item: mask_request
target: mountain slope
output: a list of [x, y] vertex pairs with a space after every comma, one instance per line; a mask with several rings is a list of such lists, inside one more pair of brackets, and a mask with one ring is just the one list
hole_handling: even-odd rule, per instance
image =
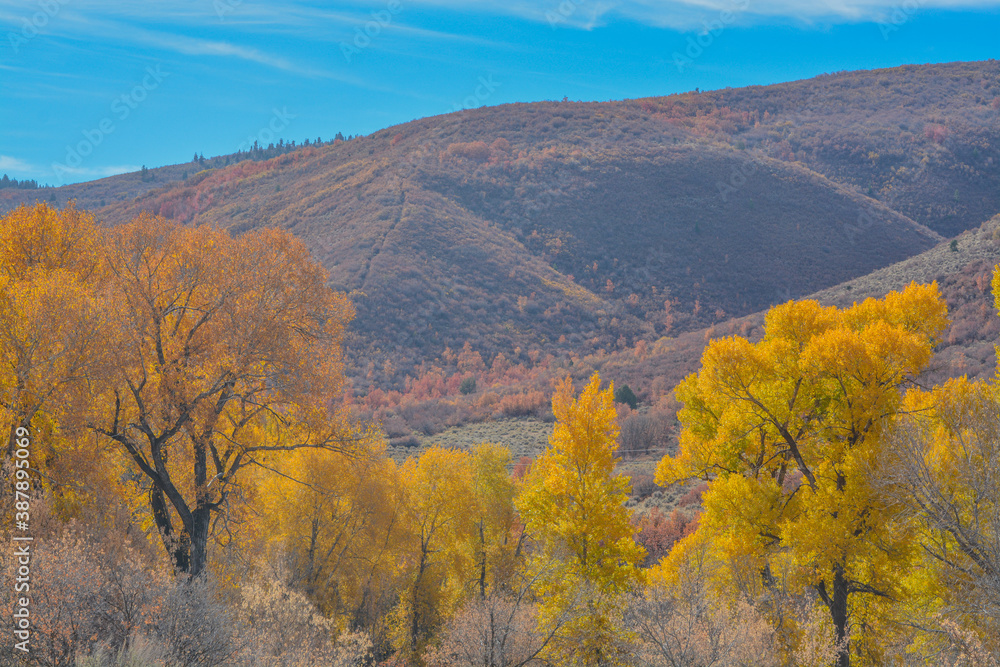
[[[399, 386], [416, 365], [469, 342], [489, 360], [500, 351], [516, 362], [534, 351], [581, 354], [630, 348], [636, 342], [694, 330], [829, 287], [922, 252], [947, 236], [975, 226], [1000, 209], [1000, 123], [994, 101], [1000, 90], [1000, 64], [990, 61], [830, 75], [803, 82], [618, 102], [513, 104], [418, 120], [345, 142], [301, 148], [270, 159], [229, 164], [231, 156], [194, 164], [151, 170], [147, 182], [133, 174], [48, 191], [61, 202], [72, 196], [112, 225], [145, 210], [189, 223], [220, 225], [237, 232], [263, 225], [283, 226], [305, 240], [330, 272], [332, 285], [351, 293], [359, 309], [350, 346], [354, 375], [374, 384]], [[0, 205], [9, 207], [32, 196], [24, 191], [3, 191]]]

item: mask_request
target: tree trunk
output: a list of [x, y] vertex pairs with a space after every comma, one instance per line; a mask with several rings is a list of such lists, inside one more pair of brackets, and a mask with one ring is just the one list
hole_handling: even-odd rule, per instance
[[206, 567], [207, 561], [207, 546], [211, 517], [211, 510], [207, 507], [201, 507], [192, 512], [193, 525], [190, 531], [190, 567], [186, 573], [192, 578], [200, 576]]
[[183, 535], [177, 535], [174, 530], [166, 500], [162, 490], [155, 486], [150, 490], [150, 504], [154, 519], [161, 537], [162, 542], [173, 564], [175, 571], [179, 573], [187, 573], [190, 564], [188, 544]]
[[835, 630], [835, 638], [837, 645], [837, 667], [850, 667], [850, 650], [847, 632], [848, 616], [848, 602], [849, 588], [842, 565], [835, 565], [833, 569], [834, 576], [832, 588], [832, 593], [826, 589], [826, 582], [821, 582], [817, 587], [820, 596], [829, 609]]
[[204, 571], [207, 560], [207, 544], [211, 518], [211, 510], [207, 507], [201, 507], [191, 513], [191, 525], [183, 524], [179, 534], [174, 529], [165, 496], [159, 488], [154, 486], [150, 494], [150, 503], [154, 519], [160, 533], [162, 542], [172, 561], [176, 572], [192, 578], [198, 577]]
[[480, 599], [485, 601], [486, 595], [486, 590], [487, 558], [485, 540], [483, 521], [480, 519], [479, 526], [480, 550], [480, 563], [479, 586]]
[[421, 595], [423, 583], [423, 578], [427, 563], [427, 554], [426, 545], [421, 545], [421, 554], [416, 579], [414, 585], [412, 599], [412, 613], [410, 633], [411, 635], [411, 646], [414, 652], [418, 649], [422, 629], [420, 609], [422, 605]]

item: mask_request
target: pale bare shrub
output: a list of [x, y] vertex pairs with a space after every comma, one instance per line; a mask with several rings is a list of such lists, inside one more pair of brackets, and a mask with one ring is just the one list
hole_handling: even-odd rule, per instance
[[[78, 652], [89, 652], [101, 630], [99, 614], [95, 614], [95, 609], [100, 609], [100, 592], [101, 584], [100, 557], [95, 558], [90, 546], [77, 531], [66, 531], [61, 536], [30, 542], [30, 620], [32, 626], [30, 664], [58, 667], [72, 666]], [[3, 590], [13, 592], [18, 564], [12, 555], [13, 549], [4, 549]], [[3, 605], [0, 628], [4, 637], [13, 638], [12, 618], [14, 595], [2, 595]], [[0, 648], [0, 661], [12, 664], [20, 652], [15, 652], [12, 641], [5, 641]]]
[[794, 615], [796, 631], [795, 644], [791, 651], [793, 663], [797, 667], [823, 667], [834, 664], [840, 652], [828, 612], [817, 604], [800, 604]]
[[442, 633], [440, 645], [432, 648], [425, 657], [426, 667], [459, 667], [464, 666], [495, 667], [516, 667], [532, 664], [545, 644], [545, 638], [536, 632], [536, 609], [521, 597], [495, 592], [482, 599], [477, 597], [467, 602], [446, 625]]
[[151, 614], [150, 636], [166, 647], [170, 667], [214, 667], [225, 664], [237, 653], [241, 639], [237, 632], [234, 615], [225, 605], [214, 598], [212, 583], [203, 577], [192, 580], [179, 580], [166, 588]]
[[691, 590], [678, 597], [654, 586], [632, 600], [627, 617], [629, 626], [638, 636], [634, 651], [634, 663], [639, 666], [704, 667], [779, 666], [774, 646], [774, 631], [763, 616], [751, 605], [742, 600], [727, 604], [721, 601], [712, 601], [704, 590]]
[[710, 558], [706, 544], [693, 548], [686, 559], [676, 565], [677, 570], [653, 572], [650, 585], [631, 596], [625, 611], [625, 626], [634, 634], [633, 663], [637, 667], [778, 667], [782, 662], [777, 633], [764, 615], [745, 598], [727, 599], [713, 591], [711, 582], [721, 576], [723, 567]]
[[149, 638], [141, 636], [136, 636], [131, 639], [123, 650], [116, 651], [103, 648], [99, 648], [89, 656], [79, 656], [76, 661], [76, 667], [169, 667], [168, 649], [161, 644]]
[[247, 640], [241, 654], [242, 665], [268, 667], [355, 667], [371, 661], [372, 643], [367, 634], [360, 632], [345, 632], [335, 641], [337, 630], [335, 622], [323, 616], [305, 594], [290, 587], [286, 582], [287, 576], [282, 568], [272, 569], [265, 568], [253, 579], [241, 587], [241, 597], [238, 616]]
[[947, 635], [951, 647], [956, 654], [950, 661], [942, 663], [943, 667], [998, 667], [1000, 663], [998, 656], [990, 652], [983, 644], [982, 640], [974, 631], [962, 628], [955, 622], [946, 619], [941, 622], [942, 628]]

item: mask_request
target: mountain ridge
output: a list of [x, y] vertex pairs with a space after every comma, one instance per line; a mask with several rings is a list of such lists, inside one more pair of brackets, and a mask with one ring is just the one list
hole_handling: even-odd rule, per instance
[[[922, 252], [1000, 212], [1000, 62], [988, 61], [833, 74], [791, 83], [610, 102], [537, 102], [486, 107], [420, 119], [347, 141], [305, 146], [264, 160], [227, 164], [229, 155], [200, 163], [152, 169], [144, 182], [137, 173], [47, 191], [63, 202], [71, 196], [110, 225], [147, 211], [190, 224], [214, 224], [238, 232], [264, 225], [284, 227], [304, 240], [330, 273], [331, 285], [352, 295], [358, 311], [348, 346], [353, 376], [364, 383], [399, 388], [419, 364], [471, 342], [489, 359], [500, 353], [523, 361], [532, 350], [559, 355], [619, 350], [761, 311], [771, 304], [834, 286]], [[30, 192], [0, 191], [0, 208], [30, 199]]]

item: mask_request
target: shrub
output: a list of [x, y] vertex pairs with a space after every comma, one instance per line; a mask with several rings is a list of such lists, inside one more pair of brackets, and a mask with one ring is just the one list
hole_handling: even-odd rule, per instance
[[621, 422], [621, 429], [618, 442], [618, 455], [625, 457], [634, 457], [646, 454], [653, 450], [659, 450], [665, 446], [669, 432], [664, 415], [660, 413], [651, 413], [649, 414], [631, 414]]
[[367, 634], [360, 632], [346, 632], [334, 642], [335, 624], [331, 619], [324, 617], [303, 593], [290, 587], [286, 582], [288, 575], [282, 568], [274, 573], [264, 570], [242, 587], [239, 614], [240, 625], [249, 639], [243, 648], [238, 663], [248, 667], [354, 667], [371, 662], [372, 641]]
[[703, 494], [708, 488], [708, 484], [705, 482], [701, 482], [685, 493], [678, 501], [678, 506], [683, 508], [693, 505], [700, 505], [701, 503]]
[[453, 143], [448, 146], [447, 151], [448, 156], [453, 157], [460, 157], [477, 161], [483, 162], [489, 159], [490, 155], [490, 148], [484, 141], [474, 141], [472, 142], [463, 142]]
[[496, 407], [498, 413], [508, 416], [515, 417], [526, 416], [534, 414], [548, 403], [545, 394], [540, 391], [527, 391], [519, 393], [508, 395], [501, 398]]
[[466, 376], [461, 382], [459, 386], [459, 392], [464, 395], [468, 395], [476, 391], [476, 378], [473, 376]]
[[622, 384], [614, 389], [614, 399], [616, 403], [623, 403], [628, 405], [631, 409], [636, 410], [638, 403], [638, 399], [632, 389], [626, 384]]
[[427, 667], [465, 667], [469, 665], [490, 665], [505, 667], [534, 663], [533, 659], [544, 645], [545, 639], [539, 636], [535, 629], [537, 625], [535, 608], [527, 602], [525, 596], [503, 595], [495, 591], [483, 599], [475, 598], [466, 603], [444, 628], [440, 645], [428, 651], [424, 658]]
[[631, 476], [632, 488], [632, 497], [638, 500], [649, 496], [658, 488], [654, 481], [653, 475], [642, 473], [638, 473]]
[[676, 542], [694, 532], [698, 524], [698, 516], [690, 517], [686, 514], [675, 509], [668, 517], [661, 512], [659, 508], [655, 507], [639, 518], [636, 525], [637, 531], [636, 540], [645, 547], [647, 553], [644, 565], [652, 565], [656, 563], [664, 556], [668, 554]]

